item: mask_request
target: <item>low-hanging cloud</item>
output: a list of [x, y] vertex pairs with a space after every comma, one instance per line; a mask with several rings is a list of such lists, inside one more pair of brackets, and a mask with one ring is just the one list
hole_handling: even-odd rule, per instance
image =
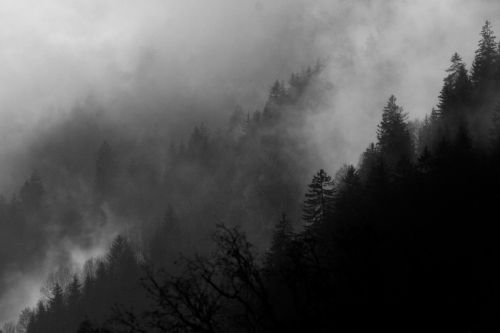
[[[443, 76], [452, 53], [458, 51], [471, 64], [482, 24], [489, 18], [495, 27], [500, 27], [500, 3], [492, 0], [471, 1], [461, 0], [372, 0], [314, 0], [182, 0], [87, 0], [2, 0], [0, 8], [0, 176], [0, 193], [11, 195], [37, 164], [42, 155], [33, 155], [32, 146], [59, 124], [72, 117], [75, 108], [92, 104], [91, 112], [104, 113], [106, 121], [120, 124], [127, 133], [140, 133], [155, 130], [177, 139], [196, 123], [202, 121], [213, 127], [224, 126], [228, 115], [237, 103], [250, 111], [261, 108], [273, 79], [287, 79], [290, 74], [314, 63], [318, 58], [327, 59], [328, 66], [324, 74], [334, 86], [328, 104], [322, 112], [309, 118], [306, 129], [313, 144], [324, 158], [313, 167], [326, 167], [333, 171], [344, 162], [356, 163], [360, 153], [375, 136], [375, 130], [382, 108], [390, 94], [395, 94], [411, 117], [422, 117], [436, 103]], [[0, 314], [0, 321], [9, 319], [24, 306], [33, 303], [36, 283], [54, 266], [54, 250], [76, 255], [75, 264], [87, 258], [90, 250], [82, 250], [64, 241], [55, 241], [42, 266], [34, 268], [37, 278], [27, 277], [21, 285], [16, 284], [16, 271], [2, 278], [12, 292], [2, 296], [0, 309], [10, 308], [9, 313]], [[104, 249], [110, 238], [94, 236], [98, 249]], [[30, 289], [25, 295], [18, 291]]]

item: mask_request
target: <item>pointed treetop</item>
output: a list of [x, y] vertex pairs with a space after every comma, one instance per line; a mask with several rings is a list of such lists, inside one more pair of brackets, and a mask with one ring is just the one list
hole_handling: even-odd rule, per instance
[[495, 41], [496, 38], [492, 29], [489, 21], [486, 21], [482, 28], [480, 35], [482, 36], [478, 44], [478, 48], [475, 52], [475, 58], [472, 65], [472, 75], [471, 77], [472, 81], [476, 86], [485, 80], [489, 79], [493, 72], [493, 68], [497, 55], [497, 45]]
[[308, 191], [305, 195], [306, 198], [304, 202], [303, 215], [303, 219], [310, 225], [325, 222], [331, 215], [333, 211], [334, 189], [334, 183], [329, 175], [322, 169], [313, 177], [312, 183], [308, 185]]

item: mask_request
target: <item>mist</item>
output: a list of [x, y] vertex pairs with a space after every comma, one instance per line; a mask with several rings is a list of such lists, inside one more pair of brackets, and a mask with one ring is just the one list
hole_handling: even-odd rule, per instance
[[[272, 84], [276, 79], [287, 80], [292, 72], [300, 71], [320, 60], [327, 64], [322, 77], [331, 83], [331, 92], [320, 113], [308, 116], [304, 130], [318, 158], [310, 163], [310, 170], [325, 168], [333, 173], [345, 163], [357, 164], [359, 156], [376, 135], [376, 125], [388, 97], [393, 93], [412, 119], [420, 119], [435, 106], [444, 73], [453, 52], [460, 53], [467, 64], [471, 65], [481, 25], [489, 19], [495, 28], [500, 26], [500, 3], [492, 0], [475, 1], [457, 0], [384, 1], [230, 0], [198, 1], [152, 0], [148, 1], [4, 0], [0, 8], [0, 136], [0, 192], [8, 199], [19, 189], [34, 169], [53, 170], [42, 175], [57, 199], [73, 196], [84, 208], [90, 201], [87, 175], [93, 174], [93, 166], [71, 181], [72, 187], [61, 191], [60, 175], [67, 156], [73, 156], [74, 161], [87, 161], [95, 158], [97, 147], [103, 140], [113, 141], [123, 152], [141, 150], [131, 143], [147, 140], [154, 135], [175, 143], [185, 140], [194, 126], [203, 123], [214, 132], [227, 126], [228, 118], [238, 104], [248, 113], [263, 107]], [[64, 237], [44, 240], [37, 259], [0, 269], [0, 322], [16, 319], [22, 308], [34, 305], [40, 294], [40, 289], [52, 271], [66, 265], [80, 271], [87, 259], [104, 253], [116, 234], [126, 231], [128, 225], [137, 223], [116, 218], [113, 211], [106, 211], [107, 221], [104, 226], [91, 214], [83, 214], [81, 226], [59, 232]], [[65, 151], [64, 143], [74, 143], [74, 151]], [[162, 158], [160, 149], [152, 148], [151, 154]], [[72, 170], [68, 163], [63, 170]]]

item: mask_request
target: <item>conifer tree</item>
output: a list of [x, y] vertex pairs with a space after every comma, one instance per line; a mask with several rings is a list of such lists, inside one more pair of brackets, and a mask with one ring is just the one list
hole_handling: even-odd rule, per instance
[[[463, 117], [465, 110], [470, 104], [471, 85], [466, 67], [462, 59], [458, 53], [454, 53], [451, 59], [451, 65], [446, 71], [448, 74], [444, 80], [444, 84], [439, 96], [439, 101], [438, 108], [440, 117], [446, 118], [448, 122], [455, 122]], [[431, 114], [434, 119], [436, 115]]]
[[280, 104], [283, 100], [286, 94], [286, 90], [283, 82], [277, 80], [273, 85], [270, 90], [269, 97], [269, 102]]
[[119, 235], [114, 240], [109, 250], [109, 252], [106, 258], [107, 260], [107, 264], [111, 273], [114, 275], [115, 278], [120, 278], [120, 274], [114, 274], [112, 273], [117, 273], [127, 269], [129, 264], [132, 264], [134, 261], [134, 253], [129, 243], [123, 236]]
[[407, 114], [403, 112], [403, 108], [396, 104], [396, 98], [393, 94], [389, 99], [387, 104], [383, 110], [381, 123], [378, 126], [377, 135], [379, 148], [383, 158], [385, 159], [389, 166], [394, 167], [401, 159], [412, 160], [413, 156], [413, 144], [410, 132], [407, 123]]
[[476, 90], [485, 88], [484, 86], [491, 82], [492, 77], [495, 72], [495, 63], [497, 56], [497, 45], [495, 41], [496, 38], [492, 29], [490, 21], [486, 21], [481, 30], [481, 38], [478, 44], [478, 48], [475, 53], [475, 58], [472, 65], [471, 76], [471, 80]]
[[18, 333], [24, 333], [28, 332], [28, 327], [29, 329], [30, 322], [33, 316], [33, 312], [30, 308], [26, 308], [20, 313], [18, 321], [16, 326], [17, 332]]
[[322, 169], [313, 177], [312, 183], [308, 185], [308, 190], [305, 196], [303, 211], [303, 218], [309, 227], [310, 226], [317, 225], [325, 222], [329, 218], [331, 217], [333, 211], [334, 189], [334, 184], [331, 177]]
[[53, 316], [55, 315], [62, 314], [64, 306], [64, 296], [62, 287], [57, 282], [52, 289], [51, 292], [51, 297], [49, 300], [48, 305], [48, 309], [49, 313]]
[[264, 120], [270, 121], [271, 120], [275, 120], [279, 118], [277, 112], [280, 106], [285, 102], [287, 96], [287, 91], [283, 82], [276, 80], [270, 89], [268, 99], [264, 108], [262, 116], [263, 116]]
[[371, 143], [361, 156], [358, 170], [359, 169], [358, 173], [362, 181], [366, 181], [368, 175], [370, 171], [378, 162], [380, 158], [380, 152], [377, 146], [373, 143]]

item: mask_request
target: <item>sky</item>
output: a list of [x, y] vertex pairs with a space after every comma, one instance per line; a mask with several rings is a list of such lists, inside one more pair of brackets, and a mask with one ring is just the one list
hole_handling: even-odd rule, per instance
[[[328, 157], [329, 163], [342, 159], [352, 162], [374, 134], [372, 130], [384, 102], [393, 92], [411, 117], [422, 117], [435, 104], [440, 85], [451, 54], [457, 50], [470, 65], [481, 25], [488, 19], [496, 26], [500, 5], [492, 0], [471, 1], [461, 0], [398, 0], [316, 1], [296, 0], [184, 0], [125, 0], [0, 0], [0, 113], [0, 161], [17, 159], [29, 140], [35, 140], [39, 129], [58, 120], [78, 103], [90, 98], [99, 102], [107, 112], [123, 116], [127, 108], [132, 114], [156, 109], [167, 114], [177, 129], [197, 116], [216, 123], [222, 121], [237, 103], [251, 109], [261, 108], [271, 82], [277, 78], [286, 79], [292, 71], [297, 71], [321, 58], [330, 58], [329, 74], [337, 89], [332, 105], [312, 127], [319, 143], [335, 141], [342, 153]], [[17, 186], [15, 182], [25, 170], [1, 163], [0, 187], [8, 190]], [[331, 129], [330, 123], [339, 129], [333, 138], [325, 140], [325, 132]], [[350, 130], [353, 126], [363, 130], [354, 132]]]
[[[201, 120], [214, 127], [222, 126], [237, 103], [249, 110], [261, 109], [270, 86], [275, 79], [287, 79], [292, 71], [298, 71], [320, 59], [327, 59], [326, 75], [334, 87], [328, 108], [308, 120], [311, 141], [323, 155], [324, 163], [334, 169], [345, 163], [356, 163], [359, 155], [373, 138], [382, 108], [392, 93], [412, 118], [422, 118], [436, 103], [441, 84], [452, 53], [459, 52], [469, 66], [472, 62], [481, 27], [488, 18], [500, 32], [500, 2], [492, 0], [355, 0], [27, 0], [0, 0], [0, 192], [8, 196], [18, 187], [31, 169], [29, 146], [53, 125], [66, 119], [74, 108], [91, 100], [113, 120], [128, 119], [138, 127], [160, 114], [174, 136]], [[0, 300], [0, 309], [11, 308], [11, 312], [0, 313], [0, 321], [9, 319], [23, 304], [12, 306], [12, 296]], [[40, 289], [30, 278], [19, 289]], [[34, 298], [31, 293], [19, 303], [29, 302]]]

